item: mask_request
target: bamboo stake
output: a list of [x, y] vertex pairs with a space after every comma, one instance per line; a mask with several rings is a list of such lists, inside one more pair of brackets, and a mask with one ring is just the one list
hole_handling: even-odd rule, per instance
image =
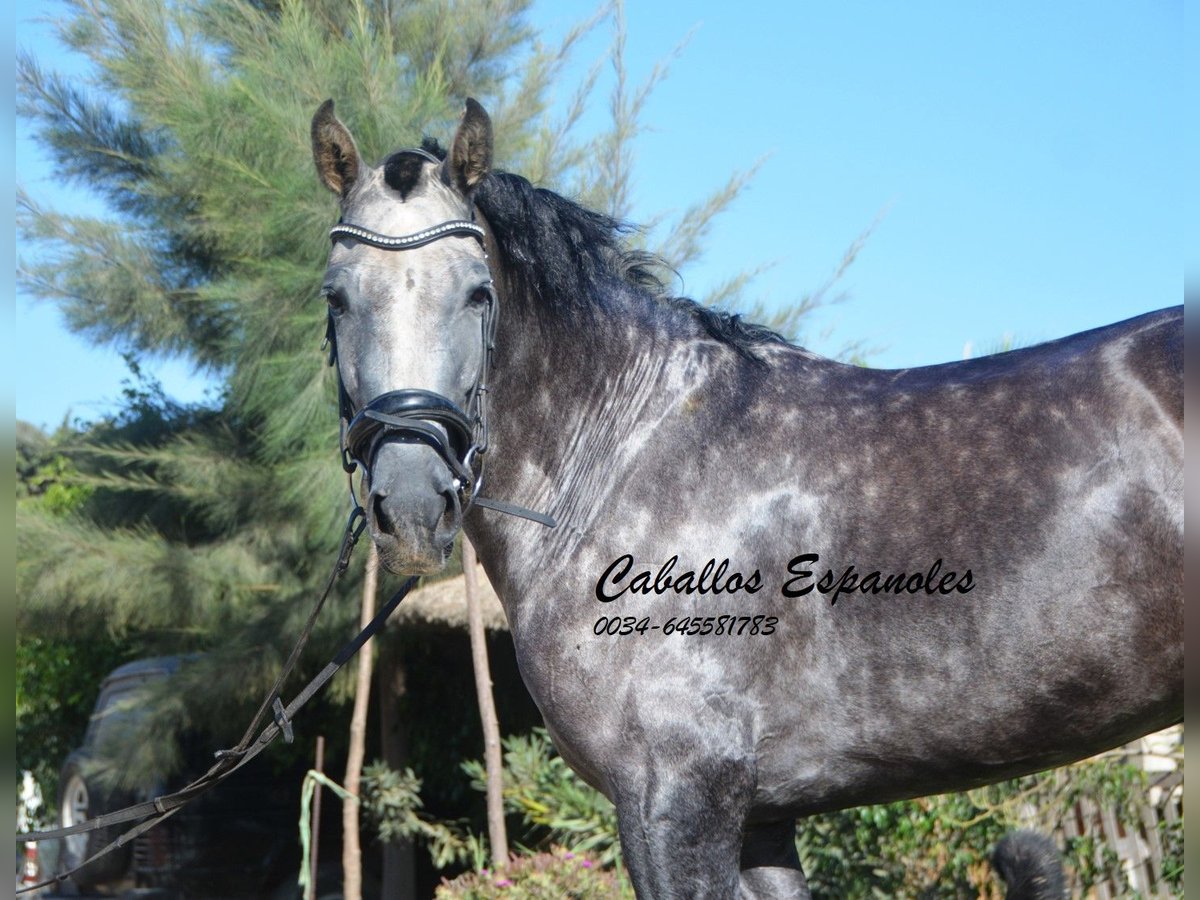
[[[343, 803], [343, 900], [361, 900], [362, 882], [361, 853], [359, 834], [360, 804], [358, 798], [365, 751], [366, 722], [369, 705], [372, 671], [372, 645], [369, 640], [359, 652], [354, 704], [349, 732], [349, 746], [343, 787], [353, 796]], [[374, 617], [379, 561], [377, 548], [371, 542], [363, 586], [360, 628], [365, 628]]]
[[497, 715], [495, 709], [476, 570], [477, 561], [475, 551], [464, 534], [462, 542], [462, 556], [469, 631], [478, 702], [484, 739], [487, 797], [487, 814], [489, 837], [492, 850], [492, 863], [494, 871], [501, 871], [507, 867], [508, 851], [503, 804], [502, 764], [500, 735]]
[[[315, 786], [312, 804], [311, 832], [310, 881], [305, 890], [305, 900], [315, 900], [317, 884], [321, 805], [321, 786], [319, 782]], [[325, 740], [323, 735], [319, 735], [316, 739], [314, 770], [320, 774], [324, 774], [324, 758]]]

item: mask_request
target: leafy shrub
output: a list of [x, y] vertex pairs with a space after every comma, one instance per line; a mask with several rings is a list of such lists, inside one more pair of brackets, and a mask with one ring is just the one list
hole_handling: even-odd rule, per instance
[[551, 851], [511, 857], [508, 869], [501, 873], [485, 870], [460, 876], [452, 881], [445, 881], [436, 889], [435, 900], [489, 900], [494, 897], [509, 900], [633, 900], [634, 893], [622, 870], [604, 869], [595, 857], [555, 846]]
[[[1074, 812], [1075, 803], [1084, 798], [1107, 807], [1127, 831], [1137, 828], [1146, 798], [1146, 774], [1114, 753], [1067, 767], [970, 791], [839, 811], [804, 819], [797, 826], [797, 847], [814, 898], [920, 897], [925, 898], [1000, 897], [1003, 889], [990, 865], [990, 854], [1002, 836], [1014, 828], [1029, 827], [1053, 835]], [[557, 754], [543, 728], [504, 740], [504, 797], [507, 811], [520, 815], [526, 828], [518, 840], [538, 848], [558, 843], [593, 853], [604, 866], [621, 866], [615, 810], [610, 802], [580, 779]], [[1125, 883], [1121, 866], [1099, 854], [1094, 839], [1078, 837], [1064, 847], [1064, 864], [1074, 875], [1074, 890], [1086, 892], [1110, 877], [1119, 888]], [[1168, 832], [1164, 867], [1169, 884], [1182, 879], [1182, 850]], [[483, 790], [483, 764], [477, 762], [464, 764], [476, 789]]]
[[[620, 857], [615, 809], [609, 800], [577, 776], [556, 752], [545, 729], [537, 728], [527, 735], [514, 735], [503, 739], [503, 791], [505, 807], [509, 813], [520, 815], [527, 829], [519, 838], [523, 844], [544, 848], [552, 844], [564, 845], [593, 854], [606, 867], [619, 865]], [[476, 790], [485, 791], [485, 772], [482, 762], [472, 761], [463, 765]]]
[[[1003, 835], [1016, 827], [1031, 827], [1048, 835], [1057, 832], [1082, 799], [1104, 806], [1128, 832], [1137, 829], [1147, 792], [1147, 776], [1115, 753], [1067, 767], [970, 791], [833, 812], [799, 822], [796, 845], [814, 898], [920, 897], [927, 900], [973, 897], [989, 900], [1002, 896], [1003, 889], [990, 864], [990, 853]], [[484, 871], [444, 883], [438, 898], [633, 896], [615, 893], [608, 878], [627, 891], [613, 805], [579, 778], [556, 753], [545, 730], [536, 728], [531, 734], [504, 739], [504, 798], [514, 840], [534, 850], [513, 859], [512, 868], [502, 876]], [[1120, 891], [1127, 888], [1122, 868], [1090, 834], [1067, 841], [1062, 853], [1076, 893], [1085, 893], [1110, 878]], [[1172, 889], [1182, 891], [1183, 852], [1182, 822], [1163, 827], [1165, 880]], [[368, 804], [393, 808], [392, 816], [410, 820], [407, 832], [430, 840], [432, 833], [420, 834], [434, 822], [412, 827], [414, 809], [408, 800]], [[483, 839], [467, 833], [457, 859], [480, 868], [484, 854]], [[463, 764], [476, 790], [483, 791], [483, 765], [477, 761]]]
[[390, 769], [384, 762], [376, 761], [363, 770], [360, 788], [360, 798], [363, 809], [374, 826], [379, 840], [386, 842], [402, 839], [418, 840], [427, 844], [434, 865], [439, 869], [484, 858], [481, 841], [460, 823], [438, 821], [424, 814], [420, 794], [422, 782], [408, 767], [402, 772]]

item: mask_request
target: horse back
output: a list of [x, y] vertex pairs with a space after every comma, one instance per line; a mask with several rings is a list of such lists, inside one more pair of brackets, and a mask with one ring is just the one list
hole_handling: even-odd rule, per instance
[[[924, 790], [951, 790], [1062, 763], [1112, 747], [1178, 719], [1182, 708], [1183, 526], [1183, 310], [1173, 308], [1030, 348], [958, 363], [888, 373], [799, 360], [799, 417], [774, 416], [793, 435], [818, 434], [797, 471], [794, 492], [808, 499], [785, 518], [786, 547], [819, 555], [803, 585], [815, 584], [827, 568], [834, 579], [852, 567], [861, 582], [932, 567], [972, 572], [973, 590], [944, 595], [858, 589], [842, 596], [805, 594], [802, 606], [781, 609], [781, 621], [801, 621], [792, 641], [776, 643], [778, 666], [790, 673], [789, 693], [810, 701], [797, 711], [776, 696], [771, 728], [817, 747], [812, 777], [799, 777], [796, 756], [760, 758], [766, 782], [777, 777], [798, 807], [808, 811], [861, 802], [865, 796], [911, 796]], [[763, 678], [757, 662], [745, 690]]]

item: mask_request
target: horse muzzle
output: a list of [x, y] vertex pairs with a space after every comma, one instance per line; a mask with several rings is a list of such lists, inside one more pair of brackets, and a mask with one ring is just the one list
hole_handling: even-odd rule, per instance
[[443, 396], [428, 391], [407, 389], [385, 393], [366, 404], [347, 425], [344, 442], [349, 461], [361, 465], [368, 474], [370, 490], [365, 507], [370, 530], [386, 566], [395, 572], [428, 574], [439, 570], [445, 562], [461, 524], [464, 504], [469, 504], [476, 480], [469, 464], [476, 448], [471, 421], [456, 405]]
[[369, 475], [369, 491], [364, 506], [370, 531], [385, 567], [396, 574], [431, 574], [441, 570], [452, 551], [454, 540], [462, 525], [462, 507], [457, 479], [440, 458], [422, 443], [406, 441], [402, 438], [386, 437], [377, 445]]

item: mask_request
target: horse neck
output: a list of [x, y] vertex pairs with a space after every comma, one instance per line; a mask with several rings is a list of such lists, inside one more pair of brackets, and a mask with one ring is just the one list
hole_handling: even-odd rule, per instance
[[[686, 342], [671, 338], [670, 311], [657, 312], [654, 301], [620, 285], [614, 285], [614, 309], [567, 317], [558, 305], [515, 290], [499, 278], [503, 296], [494, 368], [488, 397], [491, 440], [485, 464], [484, 495], [551, 514], [560, 522], [553, 530], [489, 511], [476, 511], [467, 517], [466, 529], [501, 596], [519, 594], [518, 574], [533, 572], [572, 552], [613, 482], [631, 459], [641, 431], [678, 401], [678, 380], [667, 375], [693, 353]], [[510, 573], [507, 559], [521, 560]], [[498, 581], [509, 581], [509, 592]]]

